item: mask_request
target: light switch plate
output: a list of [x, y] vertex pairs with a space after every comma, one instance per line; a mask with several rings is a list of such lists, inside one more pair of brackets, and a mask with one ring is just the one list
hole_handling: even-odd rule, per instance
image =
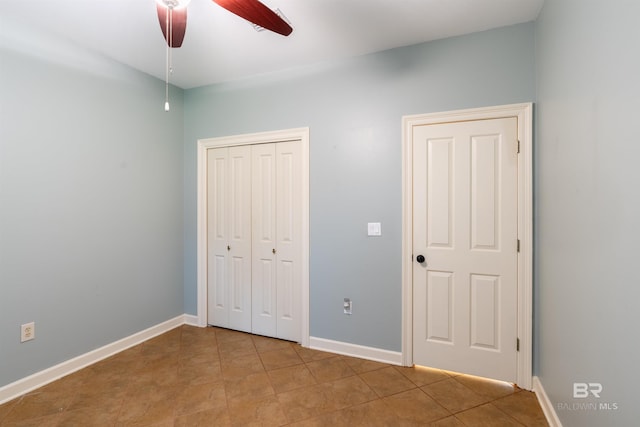
[[368, 223], [368, 236], [381, 236], [381, 223], [377, 222], [378, 223]]

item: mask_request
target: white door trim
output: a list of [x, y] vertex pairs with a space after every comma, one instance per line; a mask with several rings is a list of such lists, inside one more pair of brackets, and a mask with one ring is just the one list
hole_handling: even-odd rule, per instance
[[518, 139], [520, 143], [520, 153], [518, 157], [518, 238], [520, 242], [520, 251], [518, 255], [518, 335], [520, 347], [517, 356], [517, 386], [528, 390], [532, 389], [532, 251], [533, 237], [532, 217], [533, 213], [532, 204], [532, 135], [532, 103], [518, 104], [406, 116], [402, 118], [402, 194], [403, 200], [402, 251], [402, 363], [406, 366], [413, 366], [413, 299], [412, 276], [412, 235], [413, 187], [412, 189], [413, 163], [412, 141], [414, 127], [430, 124], [513, 117], [518, 117]]
[[197, 147], [197, 311], [198, 325], [203, 327], [207, 325], [207, 197], [207, 149], [213, 148], [242, 145], [249, 145], [300, 140], [302, 144], [302, 186], [303, 190], [302, 205], [303, 215], [302, 234], [302, 274], [303, 280], [301, 292], [301, 345], [309, 347], [309, 128], [290, 129], [203, 139], [198, 140]]

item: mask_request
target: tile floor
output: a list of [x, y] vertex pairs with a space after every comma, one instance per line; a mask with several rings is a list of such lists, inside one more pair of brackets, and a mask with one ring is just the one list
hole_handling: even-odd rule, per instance
[[406, 368], [307, 349], [293, 343], [223, 329], [182, 326], [0, 406], [0, 426], [247, 426], [252, 425], [277, 426], [548, 426], [533, 393], [504, 384], [438, 370], [423, 368]]

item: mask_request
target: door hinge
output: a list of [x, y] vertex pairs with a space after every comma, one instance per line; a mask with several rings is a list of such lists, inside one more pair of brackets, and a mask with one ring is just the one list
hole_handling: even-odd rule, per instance
[[520, 241], [521, 240], [517, 239], [517, 251], [519, 254], [520, 250]]
[[519, 338], [517, 338], [516, 343], [516, 351], [519, 352], [520, 348], [520, 342]]
[[518, 140], [517, 143], [517, 152], [519, 155], [520, 151], [520, 140]]

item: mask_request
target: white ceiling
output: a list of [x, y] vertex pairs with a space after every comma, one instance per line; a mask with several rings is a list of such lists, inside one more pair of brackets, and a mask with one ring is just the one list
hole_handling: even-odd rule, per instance
[[[257, 32], [246, 22], [209, 0], [192, 0], [188, 7], [187, 29], [182, 47], [173, 51], [173, 68], [172, 83], [183, 88], [191, 88], [279, 70], [363, 54], [530, 21], [536, 18], [544, 0], [262, 0], [268, 7], [281, 9], [295, 30], [288, 38], [267, 31]], [[155, 0], [0, 0], [0, 22], [4, 38], [8, 28], [29, 28], [67, 39], [83, 48], [89, 49], [162, 79], [165, 73], [165, 45], [157, 18]]]

